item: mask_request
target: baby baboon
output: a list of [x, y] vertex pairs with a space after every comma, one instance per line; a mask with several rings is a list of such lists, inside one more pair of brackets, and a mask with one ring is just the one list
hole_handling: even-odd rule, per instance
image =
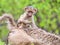
[[26, 28], [27, 27], [31, 28], [30, 27], [34, 28], [38, 28], [37, 27], [34, 21], [34, 16], [37, 11], [37, 9], [32, 7], [33, 6], [27, 6], [29, 7], [25, 7], [24, 11], [25, 9], [25, 13], [21, 15], [19, 19], [18, 20], [17, 24], [19, 28], [24, 27]]

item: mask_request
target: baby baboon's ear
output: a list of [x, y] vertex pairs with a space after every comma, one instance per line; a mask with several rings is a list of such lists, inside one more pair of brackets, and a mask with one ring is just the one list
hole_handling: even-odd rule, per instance
[[36, 7], [34, 10], [34, 13], [38, 12], [37, 11]]
[[27, 11], [28, 7], [26, 7], [25, 6], [24, 11]]

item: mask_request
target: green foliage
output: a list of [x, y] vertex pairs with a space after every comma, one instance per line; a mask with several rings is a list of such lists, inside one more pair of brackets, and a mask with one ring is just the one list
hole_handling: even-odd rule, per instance
[[[60, 34], [60, 0], [0, 0], [0, 15], [1, 15], [6, 12], [7, 13], [11, 13], [14, 17], [16, 21], [23, 12], [24, 7], [31, 5], [32, 6], [37, 8], [38, 10], [37, 14], [35, 16], [35, 20], [37, 25], [42, 28], [50, 32], [53, 32], [57, 34]], [[6, 26], [2, 26], [4, 27], [0, 26], [0, 31], [1, 29], [0, 34], [1, 35], [0, 38], [2, 35], [2, 37], [6, 35], [8, 31], [7, 32]], [[1, 34], [1, 32], [2, 32], [2, 33]]]
[[5, 43], [0, 40], [0, 45], [4, 45]]

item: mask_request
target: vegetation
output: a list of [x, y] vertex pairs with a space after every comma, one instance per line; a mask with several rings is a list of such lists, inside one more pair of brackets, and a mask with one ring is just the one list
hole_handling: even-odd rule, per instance
[[[7, 12], [5, 13], [11, 13], [14, 17], [16, 21], [23, 12], [24, 7], [28, 6], [32, 6], [38, 9], [38, 11], [36, 15], [35, 14], [35, 19], [36, 23], [38, 26], [39, 27], [46, 30], [47, 31], [57, 34], [60, 34], [60, 0], [0, 0], [0, 17], [3, 13]], [[3, 21], [1, 24], [3, 25], [0, 25], [0, 38], [1, 38], [7, 35], [8, 31], [7, 27], [6, 29], [6, 23], [5, 25]], [[1, 45], [2, 45], [4, 44], [0, 44]], [[1, 43], [1, 42], [0, 41], [0, 43]]]
[[5, 43], [0, 40], [0, 45], [4, 45]]

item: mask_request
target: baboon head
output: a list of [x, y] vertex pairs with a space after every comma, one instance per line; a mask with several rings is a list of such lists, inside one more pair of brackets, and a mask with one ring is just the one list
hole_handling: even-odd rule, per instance
[[27, 12], [28, 17], [30, 17], [36, 13], [37, 11], [37, 9], [31, 6], [28, 6], [23, 9]]

